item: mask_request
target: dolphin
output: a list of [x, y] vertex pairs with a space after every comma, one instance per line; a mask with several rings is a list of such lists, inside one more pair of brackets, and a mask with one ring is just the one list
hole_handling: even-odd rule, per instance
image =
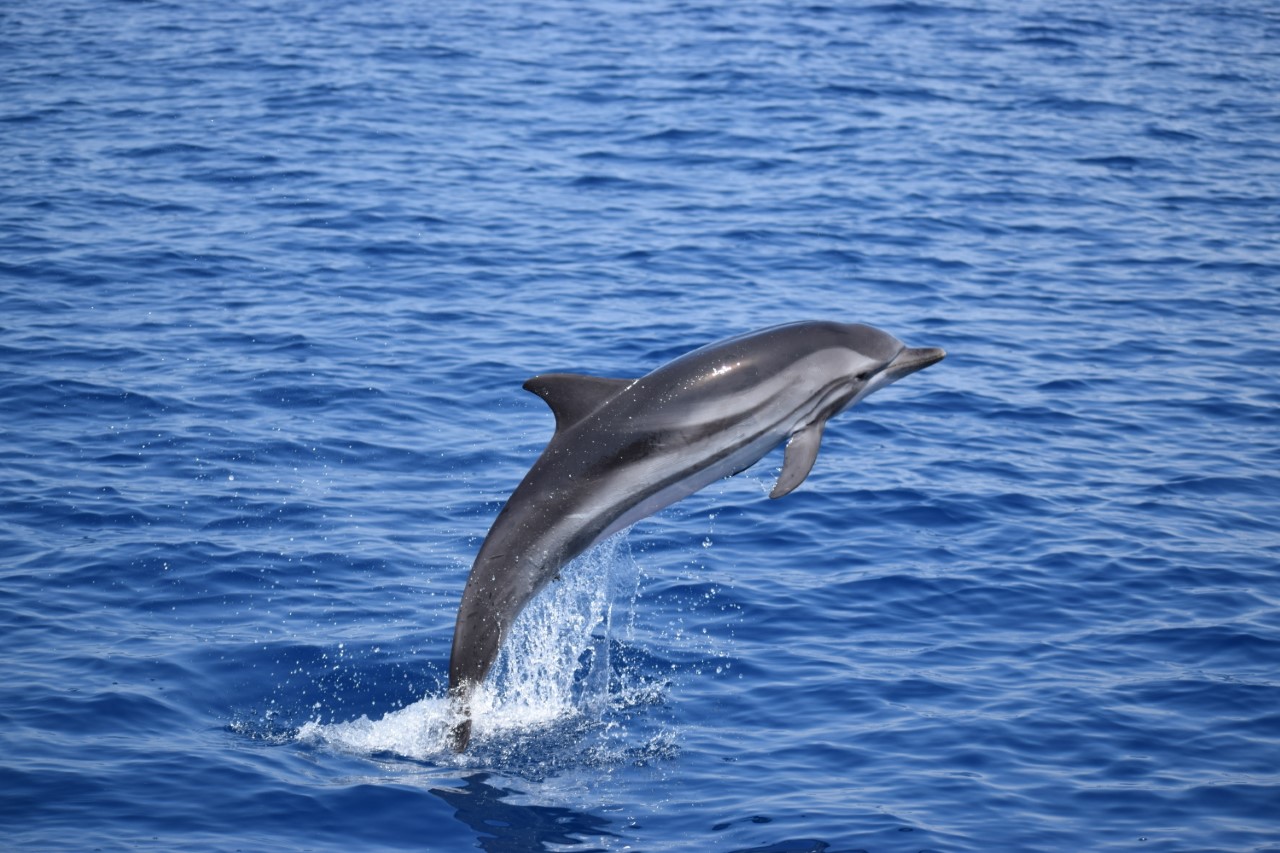
[[518, 613], [573, 559], [611, 535], [722, 478], [747, 469], [786, 440], [782, 471], [769, 497], [785, 496], [803, 482], [814, 464], [827, 420], [875, 391], [945, 358], [941, 348], [910, 348], [890, 334], [866, 325], [819, 321], [785, 324], [713, 343], [682, 356], [637, 379], [614, 379], [564, 373], [541, 374], [522, 386], [547, 402], [555, 417], [555, 432], [546, 447], [500, 511], [479, 551], [466, 582], [456, 620], [449, 670], [449, 691], [456, 719], [450, 738], [454, 751], [465, 751], [472, 731], [468, 697], [487, 675]]

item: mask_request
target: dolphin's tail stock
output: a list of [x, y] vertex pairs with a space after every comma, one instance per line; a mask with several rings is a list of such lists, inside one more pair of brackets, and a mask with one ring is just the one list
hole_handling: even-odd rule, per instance
[[454, 721], [448, 735], [448, 743], [453, 752], [462, 754], [467, 748], [471, 739], [472, 721], [470, 711], [470, 691], [467, 684], [456, 686], [450, 690], [450, 705]]
[[[532, 594], [512, 593], [523, 588], [510, 582], [511, 573], [504, 565], [492, 570], [492, 575], [479, 574], [474, 566], [464, 591], [455, 628], [449, 664], [449, 686], [450, 710], [454, 721], [450, 736], [450, 744], [455, 752], [465, 752], [471, 737], [471, 699], [476, 688], [484, 681], [497, 658], [503, 641], [514, 619]], [[486, 541], [475, 566], [485, 565]]]

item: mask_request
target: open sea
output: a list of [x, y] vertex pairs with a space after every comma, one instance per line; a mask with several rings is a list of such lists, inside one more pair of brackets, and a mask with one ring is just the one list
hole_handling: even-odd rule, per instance
[[[14, 0], [0, 8], [0, 849], [19, 851], [733, 851], [737, 853], [916, 853], [920, 851], [1280, 851], [1280, 7], [1268, 1], [568, 2]], [[725, 336], [806, 318], [868, 323], [949, 357], [832, 419], [811, 477], [790, 496], [769, 501], [781, 452], [610, 539], [571, 565], [521, 618], [495, 672], [469, 753], [445, 746], [447, 661], [461, 589], [489, 524], [553, 431], [551, 412], [520, 383], [546, 370], [631, 378]]]

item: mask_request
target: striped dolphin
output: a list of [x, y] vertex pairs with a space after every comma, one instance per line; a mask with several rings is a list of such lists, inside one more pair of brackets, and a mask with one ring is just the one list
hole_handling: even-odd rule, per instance
[[465, 585], [455, 625], [449, 672], [449, 691], [457, 717], [450, 737], [455, 751], [465, 750], [471, 737], [469, 696], [487, 675], [516, 617], [567, 563], [607, 537], [718, 480], [748, 468], [786, 439], [783, 469], [769, 497], [779, 498], [799, 486], [813, 466], [827, 419], [877, 390], [944, 358], [940, 348], [909, 348], [892, 335], [866, 325], [802, 321], [735, 337], [690, 352], [637, 379], [614, 379], [559, 373], [537, 375], [522, 386], [547, 401], [556, 418], [555, 434], [497, 517], [479, 551]]

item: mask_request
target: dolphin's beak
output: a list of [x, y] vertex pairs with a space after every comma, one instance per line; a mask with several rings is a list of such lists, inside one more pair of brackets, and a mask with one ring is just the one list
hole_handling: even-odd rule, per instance
[[924, 347], [920, 348], [904, 348], [882, 372], [889, 375], [888, 382], [895, 381], [903, 377], [927, 367], [943, 359], [946, 354], [943, 349], [935, 347]]
[[885, 387], [902, 378], [942, 360], [946, 354], [943, 349], [934, 347], [924, 348], [905, 348], [864, 386], [857, 394], [853, 402], [859, 401], [875, 391]]

